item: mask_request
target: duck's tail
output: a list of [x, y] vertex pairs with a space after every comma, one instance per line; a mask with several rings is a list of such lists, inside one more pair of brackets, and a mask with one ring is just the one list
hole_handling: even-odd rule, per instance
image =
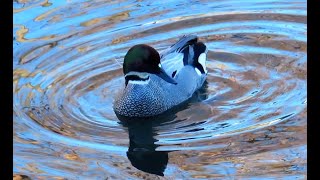
[[206, 60], [207, 48], [205, 44], [201, 42], [198, 42], [198, 37], [195, 35], [184, 35], [178, 42], [171, 46], [171, 51], [175, 51], [179, 53], [183, 53], [183, 61], [184, 65], [190, 65], [194, 66], [197, 70], [199, 70], [201, 74], [205, 74], [207, 73], [206, 64]]

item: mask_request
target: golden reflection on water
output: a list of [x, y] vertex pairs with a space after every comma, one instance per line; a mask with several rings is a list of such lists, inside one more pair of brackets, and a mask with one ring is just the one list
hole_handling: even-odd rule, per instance
[[[306, 179], [306, 84], [307, 72], [306, 63], [306, 3], [299, 0], [278, 3], [266, 1], [236, 2], [231, 0], [210, 2], [204, 1], [181, 1], [167, 2], [165, 6], [150, 1], [58, 1], [60, 2], [14, 0], [14, 38], [13, 42], [14, 50], [13, 64], [14, 122], [14, 172], [13, 179], [73, 179], [77, 178], [116, 179], [210, 179], [287, 178]], [[147, 126], [137, 130], [132, 127], [119, 124], [119, 120], [112, 110], [112, 103], [117, 92], [121, 90], [124, 83], [122, 71], [123, 56], [132, 45], [143, 43], [149, 44], [160, 51], [170, 46], [183, 34], [196, 34], [208, 47], [208, 74], [206, 87], [197, 97], [202, 101], [191, 102], [189, 106], [174, 113], [174, 117], [168, 114], [166, 121], [159, 124]], [[134, 137], [152, 138], [154, 142], [141, 142], [148, 145], [156, 145], [155, 150], [168, 153], [168, 162], [163, 177], [141, 171], [128, 159], [126, 153], [135, 141]]]

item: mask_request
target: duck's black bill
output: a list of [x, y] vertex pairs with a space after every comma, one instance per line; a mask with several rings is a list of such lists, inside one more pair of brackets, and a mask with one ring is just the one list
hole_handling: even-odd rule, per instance
[[160, 73], [156, 74], [158, 76], [164, 80], [172, 84], [175, 84], [176, 86], [177, 83], [174, 79], [165, 72], [164, 69], [160, 68]]

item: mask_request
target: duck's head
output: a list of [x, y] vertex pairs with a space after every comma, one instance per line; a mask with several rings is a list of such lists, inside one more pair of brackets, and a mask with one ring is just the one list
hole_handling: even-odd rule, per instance
[[141, 44], [137, 45], [136, 45], [129, 49], [127, 53], [124, 58], [123, 69], [126, 81], [126, 85], [127, 85], [129, 81], [134, 83], [141, 84], [147, 84], [150, 79], [149, 75], [154, 74], [166, 81], [173, 84], [177, 84], [175, 80], [165, 72], [160, 63], [160, 56], [158, 52], [153, 48], [147, 45]]

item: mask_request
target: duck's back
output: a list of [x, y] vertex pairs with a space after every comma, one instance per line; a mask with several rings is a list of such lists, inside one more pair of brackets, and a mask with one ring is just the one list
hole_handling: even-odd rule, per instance
[[176, 76], [175, 80], [177, 81], [177, 84], [175, 85], [164, 83], [163, 82], [159, 83], [159, 87], [161, 87], [161, 91], [165, 98], [164, 97], [164, 102], [166, 106], [166, 109], [170, 109], [170, 108], [183, 102], [190, 98], [194, 93], [197, 90], [202, 86], [206, 75], [204, 74], [199, 77], [199, 76], [192, 66], [186, 66], [181, 69], [180, 73]]
[[202, 42], [198, 42], [197, 36], [193, 35], [189, 35], [187, 36], [183, 36], [177, 43], [173, 45], [168, 49], [161, 53], [161, 64], [168, 74], [172, 76], [176, 81], [177, 85], [168, 84], [161, 80], [165, 95], [171, 97], [166, 100], [171, 102], [167, 104], [176, 104], [186, 100], [191, 97], [193, 93], [201, 87], [205, 81], [207, 72], [205, 63], [206, 59], [207, 48]]

